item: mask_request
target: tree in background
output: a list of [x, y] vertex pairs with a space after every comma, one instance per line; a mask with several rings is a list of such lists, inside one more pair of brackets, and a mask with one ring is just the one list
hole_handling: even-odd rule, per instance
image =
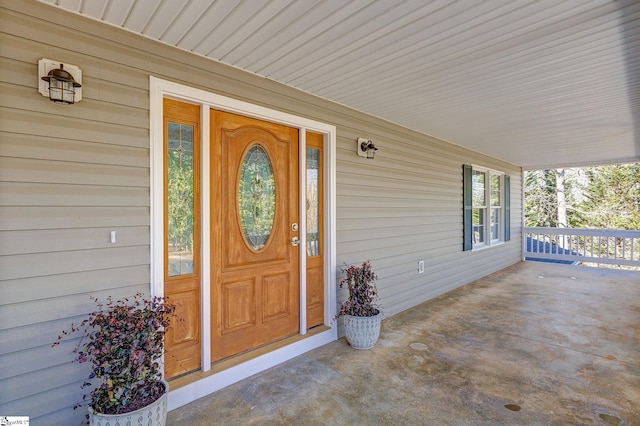
[[555, 178], [552, 171], [548, 170], [536, 170], [532, 171], [526, 171], [524, 179], [525, 183], [525, 192], [524, 196], [525, 202], [525, 226], [530, 227], [555, 227], [557, 219], [557, 207], [555, 201]]
[[632, 230], [640, 230], [640, 163], [622, 165], [612, 165], [587, 168], [585, 172], [587, 177], [587, 186], [584, 192], [584, 200], [581, 205], [581, 210], [575, 221], [575, 227], [602, 228]]
[[581, 198], [582, 184], [581, 169], [559, 169], [555, 170], [537, 170], [525, 172], [525, 227], [571, 227], [572, 219], [576, 214]]
[[525, 171], [525, 227], [558, 227], [620, 229], [640, 229], [640, 163], [622, 165], [611, 165], [581, 168], [550, 170]]

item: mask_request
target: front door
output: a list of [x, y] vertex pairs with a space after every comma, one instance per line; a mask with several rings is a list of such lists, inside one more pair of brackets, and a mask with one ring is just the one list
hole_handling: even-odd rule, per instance
[[299, 237], [298, 162], [298, 129], [211, 109], [211, 315], [211, 362], [244, 352], [297, 333], [299, 329], [299, 248], [297, 242]]

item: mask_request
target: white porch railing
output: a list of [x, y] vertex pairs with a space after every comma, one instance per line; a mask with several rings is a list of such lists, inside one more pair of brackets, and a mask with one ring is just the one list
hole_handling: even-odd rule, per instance
[[592, 229], [531, 227], [524, 227], [523, 250], [525, 259], [545, 259], [565, 261], [594, 263], [631, 266], [640, 268], [640, 231]]

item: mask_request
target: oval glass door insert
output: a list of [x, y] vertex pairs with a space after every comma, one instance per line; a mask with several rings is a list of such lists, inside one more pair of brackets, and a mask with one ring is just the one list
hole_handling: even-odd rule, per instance
[[276, 207], [276, 197], [275, 180], [270, 159], [263, 147], [256, 144], [249, 149], [242, 162], [238, 186], [237, 200], [240, 223], [245, 240], [251, 249], [257, 251], [262, 249], [266, 244], [272, 231]]

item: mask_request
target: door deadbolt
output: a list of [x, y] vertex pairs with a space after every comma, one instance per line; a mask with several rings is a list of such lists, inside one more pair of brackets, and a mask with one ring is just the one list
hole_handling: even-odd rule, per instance
[[297, 232], [298, 230], [298, 225], [297, 223], [293, 223], [291, 226], [292, 231]]

